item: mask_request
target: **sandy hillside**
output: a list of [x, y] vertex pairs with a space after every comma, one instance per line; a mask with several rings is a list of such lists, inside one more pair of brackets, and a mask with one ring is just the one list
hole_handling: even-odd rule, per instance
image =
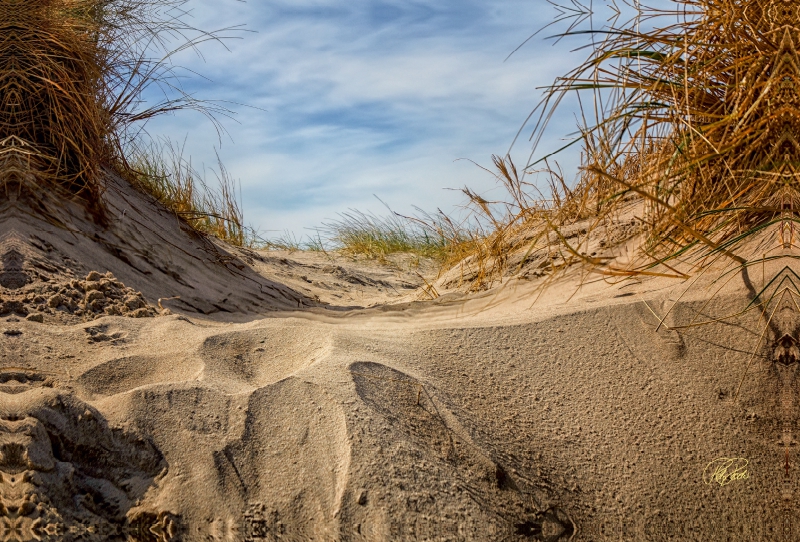
[[[693, 285], [664, 279], [577, 282], [568, 278], [536, 298], [536, 280], [512, 281], [480, 295], [447, 295], [428, 302], [423, 287], [435, 274], [401, 259], [389, 265], [318, 255], [237, 251], [184, 231], [171, 216], [150, 210], [153, 203], [121, 187], [111, 191], [112, 225], [94, 231], [74, 217], [68, 229], [23, 213], [6, 213], [2, 250], [0, 338], [0, 461], [4, 540], [270, 541], [531, 540], [779, 540], [787, 525], [797, 533], [791, 495], [797, 485], [795, 442], [782, 443], [794, 395], [796, 365], [769, 365], [771, 351], [759, 349], [736, 402], [732, 400], [762, 328], [752, 314], [676, 331], [670, 328], [742, 311], [752, 284], [739, 276], [714, 296], [702, 280]], [[747, 458], [749, 477], [723, 485], [704, 482], [704, 467], [719, 457]], [[775, 337], [792, 322], [789, 306]], [[664, 326], [656, 326], [674, 303]]]

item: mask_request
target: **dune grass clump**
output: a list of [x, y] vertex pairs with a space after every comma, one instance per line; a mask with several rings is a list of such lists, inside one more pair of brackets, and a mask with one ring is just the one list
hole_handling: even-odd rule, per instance
[[337, 250], [349, 254], [382, 259], [390, 254], [407, 253], [436, 260], [443, 263], [457, 259], [466, 251], [465, 246], [473, 243], [473, 232], [441, 212], [434, 216], [417, 209], [420, 216], [408, 217], [393, 213], [384, 216], [353, 210], [341, 214], [339, 219], [325, 223], [322, 229], [328, 242]]
[[339, 218], [327, 221], [303, 239], [288, 231], [279, 236], [253, 243], [265, 249], [273, 250], [329, 252], [384, 261], [389, 256], [395, 254], [408, 254], [432, 260], [444, 268], [471, 253], [479, 233], [474, 224], [458, 221], [439, 210], [435, 213], [429, 213], [417, 208], [415, 216], [405, 216], [392, 211], [387, 205], [388, 214], [382, 215], [353, 209], [339, 214]]
[[468, 277], [460, 285], [471, 291], [485, 290], [497, 281], [502, 281], [510, 264], [520, 251], [529, 253], [554, 248], [553, 236], [548, 237], [548, 224], [568, 224], [587, 217], [580, 214], [584, 209], [561, 176], [549, 170], [548, 199], [539, 191], [534, 183], [524, 180], [524, 173], [517, 169], [510, 157], [492, 156], [495, 172], [485, 168], [511, 196], [511, 201], [489, 201], [467, 187], [461, 189], [468, 203], [458, 218], [439, 209], [433, 214], [417, 207], [415, 216], [405, 216], [391, 211], [383, 216], [353, 209], [326, 223], [304, 242], [288, 232], [281, 236], [264, 242], [264, 248], [283, 250], [334, 251], [350, 255], [384, 260], [390, 254], [408, 253], [433, 260], [440, 266], [440, 276], [454, 267], [469, 268]]
[[[643, 272], [657, 268], [672, 274], [671, 260], [680, 260], [701, 267], [721, 256], [742, 265], [754, 254], [762, 255], [761, 249], [746, 243], [763, 232], [770, 242], [791, 243], [791, 224], [796, 223], [800, 202], [798, 167], [800, 163], [800, 59], [798, 55], [800, 11], [795, 3], [776, 0], [737, 2], [726, 0], [674, 0], [659, 8], [636, 4], [636, 14], [623, 24], [619, 18], [602, 28], [572, 28], [562, 36], [591, 35], [592, 43], [589, 59], [550, 86], [540, 107], [541, 114], [531, 136], [538, 142], [554, 110], [568, 93], [578, 93], [585, 122], [577, 142], [583, 145], [583, 168], [577, 184], [571, 191], [569, 205], [582, 207], [578, 214], [595, 217], [589, 231], [617, 216], [633, 195], [640, 199], [643, 238], [638, 256], [626, 270]], [[585, 256], [584, 260], [602, 270], [605, 262]], [[569, 247], [569, 252], [580, 257], [580, 244]], [[553, 221], [554, 231], [561, 225]]]
[[151, 195], [165, 207], [197, 231], [210, 235], [236, 246], [254, 247], [260, 244], [253, 230], [244, 226], [243, 214], [237, 196], [237, 186], [217, 155], [217, 170], [211, 170], [215, 179], [211, 187], [206, 180], [206, 176], [193, 167], [191, 161], [185, 158], [181, 149], [168, 140], [160, 144], [152, 143], [145, 147], [139, 147], [128, 156], [129, 167], [128, 176], [136, 187]]
[[[548, 167], [551, 157], [535, 161], [519, 171], [508, 157], [494, 157], [495, 176], [508, 195], [507, 201], [490, 202], [469, 189], [464, 191], [481, 223], [487, 225], [468, 260], [472, 267], [470, 289], [482, 289], [506, 275], [512, 266], [536, 257], [552, 262], [545, 267], [554, 273], [579, 262], [608, 275], [652, 274], [685, 278], [692, 269], [701, 268], [721, 257], [737, 265], [745, 265], [750, 257], [762, 257], [766, 246], [791, 245], [800, 203], [800, 105], [799, 8], [787, 1], [671, 0], [650, 8], [643, 1], [625, 5], [608, 2], [618, 15], [602, 26], [592, 20], [592, 9], [575, 2], [561, 11], [575, 18], [559, 38], [590, 36], [588, 60], [554, 82], [531, 117], [538, 119], [532, 131], [534, 154], [551, 118], [569, 94], [577, 95], [582, 123], [578, 137], [570, 144], [582, 146], [582, 165], [575, 185], [566, 183], [561, 171]], [[637, 234], [636, 252], [621, 263], [609, 251], [597, 256], [598, 245], [606, 250], [629, 240]], [[546, 187], [525, 179], [538, 168], [550, 182]], [[636, 222], [621, 234], [619, 224]], [[625, 10], [635, 10], [628, 20]]]
[[[39, 202], [46, 193], [78, 198], [101, 221], [103, 216], [101, 200], [107, 169], [129, 177], [133, 175], [127, 154], [141, 134], [141, 124], [156, 115], [181, 109], [197, 109], [211, 116], [222, 111], [211, 104], [201, 102], [181, 91], [169, 56], [208, 39], [220, 39], [220, 33], [201, 32], [184, 23], [183, 0], [0, 0], [0, 180], [7, 194], [23, 195]], [[164, 99], [148, 105], [143, 96], [147, 91], [157, 87]], [[177, 39], [178, 46], [170, 46]]]
[[107, 70], [104, 39], [101, 34], [103, 13], [90, 3], [61, 0], [35, 1], [8, 0], [0, 3], [0, 128], [0, 144], [3, 150], [0, 174], [4, 185], [13, 182], [34, 193], [42, 185], [82, 195], [89, 200], [96, 200], [99, 190], [99, 166], [108, 156], [108, 139], [112, 131], [112, 112], [104, 107], [104, 76]]

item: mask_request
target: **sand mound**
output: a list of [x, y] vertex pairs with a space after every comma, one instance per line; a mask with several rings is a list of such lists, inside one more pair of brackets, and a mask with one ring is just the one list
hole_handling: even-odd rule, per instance
[[310, 333], [306, 330], [298, 329], [288, 337], [282, 333], [261, 332], [257, 334], [239, 331], [215, 335], [206, 339], [196, 354], [204, 363], [204, 371], [198, 378], [218, 388], [224, 388], [232, 393], [261, 388], [289, 377], [308, 367], [327, 356], [330, 350], [330, 335], [326, 333]]
[[123, 315], [136, 318], [152, 317], [157, 314], [156, 308], [148, 305], [141, 293], [127, 287], [116, 279], [110, 271], [103, 275], [93, 270], [84, 280], [73, 279], [66, 281], [35, 281], [20, 287], [0, 289], [0, 316], [13, 314], [25, 316], [27, 320], [43, 323], [46, 319], [50, 322], [66, 322], [78, 320], [96, 319], [104, 315]]
[[[117, 178], [109, 176], [103, 198], [107, 213], [107, 224], [98, 224], [79, 203], [71, 200], [30, 202], [26, 199], [10, 199], [0, 206], [0, 227], [4, 233], [0, 239], [0, 283], [5, 289], [3, 298], [23, 295], [11, 302], [24, 305], [20, 313], [30, 312], [31, 297], [48, 295], [47, 304], [56, 303], [51, 296], [62, 295], [67, 299], [51, 308], [65, 307], [68, 314], [91, 317], [108, 307], [111, 314], [118, 310], [122, 313], [149, 308], [128, 297], [138, 297], [139, 291], [150, 306], [155, 306], [160, 298], [173, 298], [164, 303], [178, 311], [210, 315], [222, 313], [244, 315], [316, 305], [314, 301], [253, 271], [236, 252], [209, 237], [198, 234], [154, 201]], [[112, 299], [119, 302], [103, 303], [97, 294], [91, 294], [95, 299], [80, 301], [81, 295], [86, 295], [87, 282], [99, 282], [107, 290], [95, 289], [105, 295], [112, 288]], [[82, 281], [90, 272], [111, 273], [106, 284], [99, 278], [93, 281]]]

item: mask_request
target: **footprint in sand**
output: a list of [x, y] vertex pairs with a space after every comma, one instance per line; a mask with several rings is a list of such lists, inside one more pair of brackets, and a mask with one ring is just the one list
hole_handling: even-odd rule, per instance
[[143, 386], [166, 383], [171, 383], [194, 380], [203, 369], [203, 365], [201, 361], [190, 356], [178, 359], [161, 357], [153, 355], [133, 355], [113, 359], [90, 369], [78, 377], [77, 384], [92, 395], [101, 396], [108, 396], [126, 392]]
[[175, 539], [180, 529], [180, 519], [167, 512], [138, 506], [146, 494], [169, 469], [161, 453], [145, 435], [111, 426], [99, 411], [76, 397], [71, 391], [51, 387], [46, 376], [34, 372], [2, 371], [0, 395], [0, 507], [2, 519], [0, 541], [25, 542], [66, 540], [150, 542], [156, 540], [164, 542]]
[[269, 328], [258, 330], [224, 333], [207, 337], [199, 349], [198, 357], [205, 363], [201, 380], [228, 393], [241, 393], [272, 384], [297, 373], [326, 357], [331, 350], [331, 339], [329, 335], [318, 330], [299, 327], [295, 330]]
[[257, 542], [263, 540], [337, 540], [340, 527], [338, 516], [347, 482], [351, 460], [347, 425], [339, 403], [321, 387], [295, 378], [288, 378], [253, 393], [249, 398], [244, 432], [240, 438], [215, 454], [220, 486], [226, 495], [240, 495], [248, 507], [244, 520], [243, 533], [245, 542]]
[[[566, 512], [540, 504], [529, 486], [536, 485], [536, 480], [521, 477], [521, 473], [512, 475], [498, 462], [499, 458], [491, 448], [474, 441], [465, 423], [448, 407], [449, 401], [445, 392], [396, 369], [375, 362], [357, 362], [349, 366], [356, 391], [371, 421], [366, 431], [361, 427], [359, 442], [367, 446], [354, 445], [354, 457], [361, 457], [359, 487], [351, 487], [351, 495], [372, 495], [345, 504], [342, 514], [348, 524], [357, 525], [365, 539], [412, 539], [410, 533], [417, 539], [458, 539], [461, 532], [468, 532], [479, 540], [535, 540], [541, 542], [567, 542], [575, 532], [575, 527]], [[381, 503], [372, 507], [369, 501]], [[448, 480], [445, 485], [435, 480]], [[374, 456], [376, 449], [383, 451]]]

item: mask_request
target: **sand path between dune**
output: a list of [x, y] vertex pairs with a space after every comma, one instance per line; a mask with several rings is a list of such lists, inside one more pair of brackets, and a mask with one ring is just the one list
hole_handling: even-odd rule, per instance
[[[780, 525], [782, 448], [778, 445], [775, 383], [764, 370], [753, 371], [736, 403], [730, 401], [756, 333], [742, 325], [718, 324], [678, 332], [656, 327], [653, 313], [670, 307], [682, 290], [667, 283], [589, 284], [571, 299], [571, 285], [552, 290], [532, 305], [531, 288], [521, 283], [463, 302], [420, 304], [336, 313], [322, 310], [280, 313], [238, 324], [175, 315], [146, 319], [107, 317], [79, 325], [57, 326], [24, 321], [2, 321], [4, 366], [16, 358], [55, 380], [54, 388], [90, 404], [111, 427], [150, 439], [168, 467], [153, 479], [136, 508], [172, 514], [182, 540], [609, 540], [667, 531], [697, 533], [703, 540], [721, 540], [727, 528], [757, 536]], [[723, 486], [703, 482], [703, 469], [715, 457], [748, 457], [750, 478]], [[686, 318], [702, 299], [688, 295], [679, 301], [667, 324]], [[712, 310], [735, 308], [745, 295], [734, 287], [719, 298]]]

